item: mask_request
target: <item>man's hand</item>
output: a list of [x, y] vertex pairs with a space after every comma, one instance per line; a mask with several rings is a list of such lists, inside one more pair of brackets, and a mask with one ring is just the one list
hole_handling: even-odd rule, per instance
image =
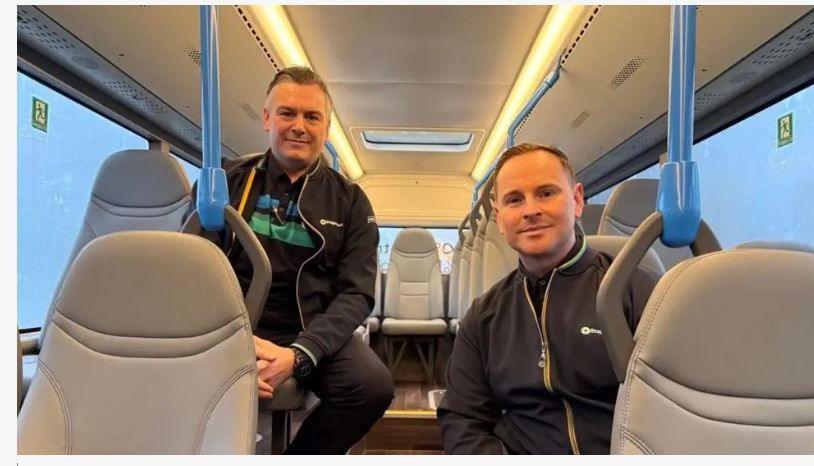
[[262, 399], [268, 399], [273, 398], [273, 388], [265, 381], [260, 377], [260, 373], [269, 366], [269, 362], [265, 360], [261, 359], [257, 360], [258, 376], [258, 397]]
[[[267, 340], [254, 336], [254, 341], [256, 356], [258, 360], [258, 387], [261, 393], [261, 397], [270, 397], [274, 390], [278, 385], [292, 376], [295, 360], [295, 356], [293, 350], [289, 348], [281, 347]], [[261, 392], [266, 392], [269, 396], [265, 396]], [[273, 390], [269, 394], [269, 388]]]

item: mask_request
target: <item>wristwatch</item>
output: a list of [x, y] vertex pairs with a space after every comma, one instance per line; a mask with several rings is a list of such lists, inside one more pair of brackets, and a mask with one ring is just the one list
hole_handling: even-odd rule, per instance
[[314, 366], [313, 362], [307, 354], [299, 348], [295, 347], [291, 347], [294, 353], [295, 357], [293, 372], [294, 379], [301, 382], [308, 378], [312, 373]]

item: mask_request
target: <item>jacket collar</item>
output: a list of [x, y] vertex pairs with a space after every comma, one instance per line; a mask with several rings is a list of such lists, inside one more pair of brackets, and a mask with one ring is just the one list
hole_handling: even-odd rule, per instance
[[[271, 149], [267, 149], [265, 156], [261, 158], [256, 167], [258, 169], [262, 169], [267, 167], [269, 178], [276, 179], [285, 173], [277, 160], [272, 153]], [[312, 177], [320, 172], [321, 162], [321, 157], [318, 157], [317, 159], [307, 171], [305, 176]]]
[[[575, 230], [576, 241], [567, 255], [556, 267], [559, 273], [565, 275], [575, 275], [580, 273], [586, 269], [593, 261], [595, 254], [594, 250], [588, 246], [587, 241], [578, 226]], [[521, 260], [518, 259], [519, 264], [518, 269], [521, 277], [527, 277], [531, 280], [543, 277], [536, 277], [528, 272]]]

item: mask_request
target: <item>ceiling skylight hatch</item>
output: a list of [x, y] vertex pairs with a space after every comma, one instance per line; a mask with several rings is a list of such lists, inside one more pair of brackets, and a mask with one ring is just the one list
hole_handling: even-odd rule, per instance
[[380, 130], [368, 129], [361, 132], [362, 140], [366, 148], [370, 150], [427, 152], [466, 152], [470, 150], [474, 139], [472, 131], [431, 131], [409, 130]]

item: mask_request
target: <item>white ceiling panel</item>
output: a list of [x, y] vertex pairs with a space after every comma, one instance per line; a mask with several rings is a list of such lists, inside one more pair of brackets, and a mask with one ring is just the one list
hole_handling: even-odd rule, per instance
[[[577, 48], [565, 64], [560, 79], [539, 104], [518, 134], [518, 142], [527, 141], [553, 144], [563, 149], [571, 158], [576, 171], [581, 170], [607, 151], [631, 136], [644, 126], [666, 112], [668, 99], [670, 6], [604, 6]], [[785, 28], [809, 10], [808, 6], [703, 6], [698, 9], [697, 33], [696, 88], [700, 88]]]

